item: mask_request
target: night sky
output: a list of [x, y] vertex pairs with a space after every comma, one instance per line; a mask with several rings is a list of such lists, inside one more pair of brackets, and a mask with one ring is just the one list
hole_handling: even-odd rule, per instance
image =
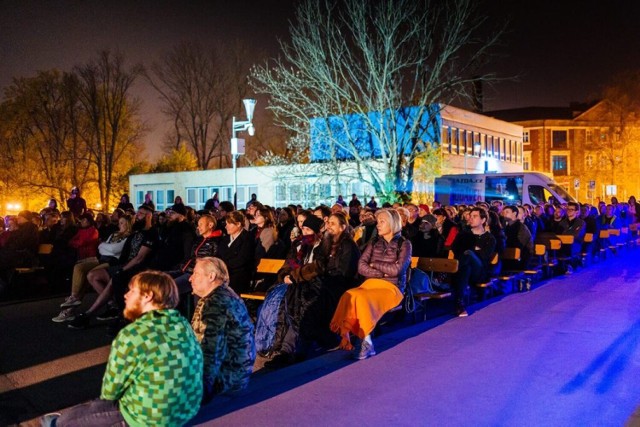
[[[67, 70], [94, 57], [100, 49], [121, 50], [130, 63], [139, 62], [147, 65], [181, 41], [192, 40], [240, 40], [250, 47], [249, 53], [257, 63], [277, 53], [277, 38], [288, 38], [288, 27], [296, 0], [228, 1], [147, 1], [103, 1], [85, 0], [63, 1], [0, 0], [0, 87], [7, 87], [14, 76], [33, 76], [37, 70], [56, 68]], [[566, 106], [573, 101], [586, 101], [596, 98], [601, 87], [615, 74], [624, 69], [640, 69], [640, 1], [517, 0], [483, 0], [482, 10], [489, 16], [489, 23], [497, 25], [508, 18], [509, 28], [491, 68], [502, 76], [518, 76], [518, 81], [501, 83], [494, 88], [485, 89], [485, 110], [532, 106]], [[147, 138], [147, 145], [150, 149], [164, 134], [164, 119], [159, 113], [157, 97], [145, 83], [139, 82], [134, 94], [143, 100], [143, 117], [154, 130]]]

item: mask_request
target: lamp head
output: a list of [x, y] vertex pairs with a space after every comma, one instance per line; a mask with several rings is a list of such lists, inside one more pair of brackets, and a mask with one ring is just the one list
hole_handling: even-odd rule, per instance
[[253, 124], [249, 124], [247, 131], [250, 136], [254, 136], [255, 134], [255, 126], [254, 128]]
[[255, 106], [258, 100], [254, 99], [244, 99], [243, 102], [245, 108], [247, 119], [250, 123], [251, 122], [253, 117]]

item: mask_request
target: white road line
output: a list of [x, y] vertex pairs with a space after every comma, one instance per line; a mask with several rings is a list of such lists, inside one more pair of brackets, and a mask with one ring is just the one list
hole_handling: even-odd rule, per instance
[[0, 393], [4, 393], [9, 391], [26, 387], [64, 375], [101, 364], [107, 361], [111, 346], [107, 345], [102, 347], [68, 356], [51, 361], [12, 372], [2, 375], [2, 380], [0, 380]]

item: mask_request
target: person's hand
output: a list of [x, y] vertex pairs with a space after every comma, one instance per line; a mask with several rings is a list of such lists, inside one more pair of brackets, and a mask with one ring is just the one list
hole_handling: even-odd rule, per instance
[[284, 277], [284, 283], [288, 284], [289, 285], [294, 283], [292, 281], [290, 275], [288, 275]]

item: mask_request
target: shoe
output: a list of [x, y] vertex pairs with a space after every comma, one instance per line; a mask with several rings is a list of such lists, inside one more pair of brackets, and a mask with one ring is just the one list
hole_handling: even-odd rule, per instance
[[363, 360], [376, 354], [373, 344], [371, 344], [367, 341], [362, 339], [362, 343], [358, 352], [353, 357], [358, 360]]
[[351, 349], [351, 354], [352, 358], [356, 358], [356, 357], [359, 353], [361, 349], [363, 340], [358, 337], [359, 336], [353, 335], [350, 340], [353, 347], [352, 351]]
[[285, 367], [295, 363], [295, 356], [290, 353], [280, 353], [267, 362], [265, 362], [264, 367], [274, 369]]
[[52, 318], [52, 322], [60, 323], [74, 320], [76, 318], [75, 313], [75, 309], [72, 307], [62, 310], [56, 317]]
[[64, 302], [60, 305], [61, 308], [72, 307], [78, 306], [83, 302], [72, 294], [71, 296], [67, 297]]
[[573, 274], [574, 270], [572, 266], [568, 265], [566, 270], [565, 275], [569, 275]]
[[96, 320], [101, 321], [107, 321], [114, 320], [120, 318], [122, 311], [117, 308], [114, 306], [110, 307], [108, 307], [104, 312], [96, 317]]
[[72, 329], [84, 329], [89, 325], [90, 321], [90, 317], [89, 315], [85, 313], [80, 313], [82, 314], [77, 315], [74, 320], [70, 321], [67, 326]]
[[49, 427], [53, 426], [55, 421], [61, 416], [61, 413], [48, 413], [43, 416], [40, 420], [41, 424], [42, 427]]
[[465, 308], [464, 305], [460, 304], [459, 304], [456, 309], [456, 316], [459, 317], [468, 317], [468, 313]]

